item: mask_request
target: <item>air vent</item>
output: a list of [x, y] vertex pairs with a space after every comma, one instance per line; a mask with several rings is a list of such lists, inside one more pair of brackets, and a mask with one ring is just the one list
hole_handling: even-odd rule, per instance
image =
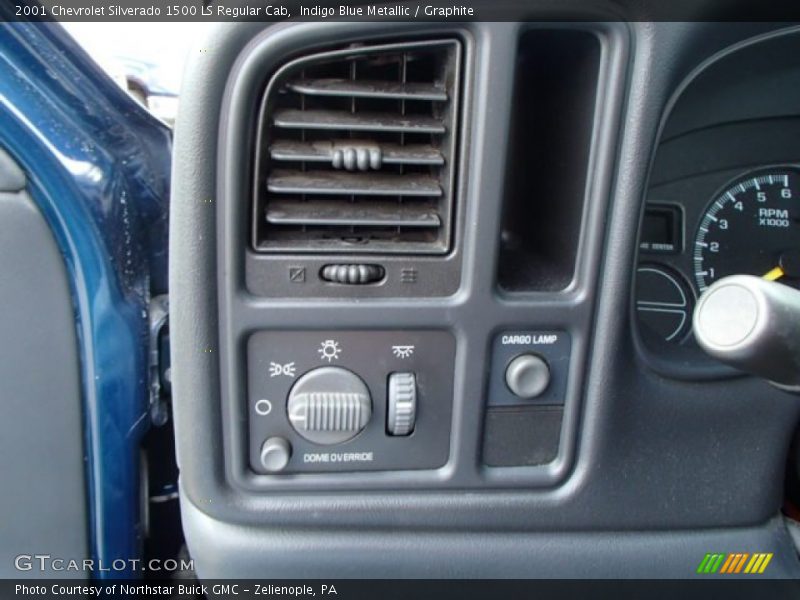
[[442, 254], [449, 250], [452, 234], [460, 45], [455, 39], [377, 46], [358, 46], [299, 59], [280, 69], [267, 86], [260, 113], [256, 161], [253, 243], [258, 252], [308, 252]]

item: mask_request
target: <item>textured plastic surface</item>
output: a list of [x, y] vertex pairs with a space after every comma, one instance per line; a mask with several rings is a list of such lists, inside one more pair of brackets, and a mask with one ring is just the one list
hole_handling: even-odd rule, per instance
[[489, 407], [487, 411], [484, 432], [482, 459], [483, 463], [491, 467], [524, 466], [531, 466], [547, 464], [556, 458], [559, 446], [563, 409], [558, 406], [521, 406]]
[[[499, 231], [498, 200], [502, 193], [511, 74], [501, 66], [514, 63], [517, 36], [528, 24], [467, 24], [465, 118], [472, 128], [466, 160], [462, 254], [464, 277], [454, 297], [409, 301], [389, 298], [348, 302], [334, 292], [323, 302], [315, 294], [296, 302], [249, 296], [242, 271], [248, 230], [240, 207], [225, 202], [239, 186], [226, 170], [228, 162], [240, 160], [252, 81], [245, 76], [255, 65], [245, 56], [235, 61], [246, 45], [272, 65], [305, 47], [452, 27], [444, 24], [281, 24], [265, 30], [258, 24], [223, 25], [212, 32], [185, 79], [184, 103], [177, 127], [171, 245], [171, 297], [177, 309], [172, 323], [175, 354], [186, 359], [174, 367], [178, 446], [188, 544], [205, 574], [265, 574], [268, 560], [277, 572], [340, 573], [343, 562], [376, 575], [430, 572], [435, 558], [473, 574], [532, 574], [539, 566], [574, 565], [574, 555], [596, 543], [583, 565], [606, 574], [684, 575], [691, 549], [776, 544], [787, 570], [797, 568], [782, 528], [750, 528], [711, 535], [687, 530], [745, 526], [766, 521], [778, 513], [786, 449], [800, 408], [795, 398], [752, 380], [697, 383], [666, 380], [643, 366], [635, 349], [628, 320], [638, 224], [649, 167], [667, 99], [699, 62], [754, 31], [744, 26], [660, 23], [596, 25], [602, 40], [601, 109], [595, 133], [589, 193], [572, 287], [563, 292], [495, 295], [496, 238]], [[229, 480], [242, 440], [232, 433], [240, 421], [243, 333], [261, 329], [385, 328], [388, 320], [395, 327], [451, 328], [458, 343], [450, 461], [437, 473], [315, 475], [313, 485], [271, 494], [266, 480], [245, 489]], [[491, 340], [500, 331], [531, 328], [568, 331], [573, 347], [559, 458], [547, 467], [483, 468], [479, 461]], [[381, 528], [414, 532], [396, 547]], [[516, 530], [526, 544], [502, 544], [500, 531]], [[554, 538], [575, 541], [550, 555]], [[633, 538], [641, 541], [630, 555], [620, 547]], [[221, 198], [216, 207], [194, 201], [204, 196]], [[627, 55], [629, 36], [635, 37], [636, 57]], [[651, 550], [670, 559], [653, 565]], [[617, 117], [624, 99], [624, 129]], [[639, 537], [635, 530], [660, 530]], [[352, 548], [367, 562], [353, 560]], [[599, 531], [587, 538], [578, 531]]]
[[228, 577], [289, 578], [362, 578], [366, 576], [394, 578], [643, 578], [693, 578], [704, 555], [714, 549], [754, 549], [775, 554], [764, 577], [795, 578], [800, 568], [795, 550], [782, 519], [775, 518], [761, 527], [722, 529], [622, 532], [609, 531], [545, 533], [461, 531], [444, 534], [440, 530], [410, 531], [395, 527], [365, 531], [337, 529], [290, 530], [279, 528], [258, 531], [248, 527], [214, 520], [187, 501], [183, 496], [182, 507], [185, 531], [198, 574], [205, 578], [224, 574]]
[[[499, 207], [485, 198], [499, 197], [504, 181], [494, 176], [504, 165], [503, 147], [508, 125], [502, 117], [503, 90], [509, 90], [511, 73], [489, 69], [487, 60], [503, 63], [513, 60], [516, 36], [526, 28], [518, 24], [449, 26], [462, 37], [465, 53], [465, 94], [462, 106], [469, 112], [470, 131], [489, 136], [480, 147], [468, 145], [463, 158], [487, 168], [483, 171], [467, 170], [461, 184], [463, 239], [460, 249], [469, 251], [462, 268], [471, 273], [472, 281], [449, 299], [426, 302], [415, 301], [412, 306], [398, 298], [372, 302], [272, 301], [247, 295], [248, 286], [239, 279], [242, 262], [247, 262], [246, 246], [242, 246], [240, 233], [247, 228], [247, 207], [234, 199], [245, 193], [239, 170], [246, 161], [242, 141], [249, 134], [248, 119], [252, 114], [252, 100], [273, 64], [282, 62], [282, 52], [295, 52], [310, 33], [319, 44], [342, 43], [353, 35], [352, 24], [317, 29], [317, 25], [301, 24], [275, 29], [261, 42], [255, 41], [240, 58], [223, 100], [225, 108], [220, 126], [219, 181], [216, 228], [220, 263], [228, 276], [218, 280], [222, 338], [220, 348], [221, 372], [230, 387], [222, 397], [240, 398], [238, 377], [232, 375], [243, 363], [238, 354], [244, 336], [254, 329], [329, 328], [332, 322], [344, 327], [381, 328], [388, 314], [399, 329], [450, 328], [463, 345], [465, 362], [456, 368], [456, 397], [461, 405], [463, 423], [456, 429], [463, 438], [450, 441], [464, 446], [447, 467], [446, 475], [421, 472], [413, 477], [385, 476], [400, 487], [439, 486], [456, 488], [485, 485], [487, 481], [514, 486], [544, 485], [559, 479], [569, 466], [578, 407], [578, 384], [564, 418], [571, 424], [564, 436], [563, 451], [553, 465], [545, 468], [487, 473], [475, 470], [461, 453], [478, 454], [480, 437], [470, 431], [481, 427], [485, 388], [486, 342], [492, 330], [508, 327], [508, 322], [531, 323], [531, 308], [543, 302], [549, 310], [537, 310], [535, 320], [545, 328], [558, 328], [567, 323], [579, 357], [583, 353], [593, 306], [587, 293], [596, 278], [591, 256], [583, 254], [577, 263], [577, 278], [567, 291], [541, 296], [500, 298], [490, 291], [494, 289]], [[595, 184], [587, 190], [586, 217], [589, 223], [601, 218], [609, 179], [601, 167], [611, 159], [621, 80], [611, 74], [619, 73], [626, 40], [623, 27], [611, 24], [581, 25], [598, 37], [601, 49], [601, 73], [613, 82], [598, 89], [599, 114], [604, 116], [592, 129], [595, 148], [589, 167]], [[387, 285], [382, 294], [391, 294], [390, 279], [405, 285], [417, 284], [419, 297], [426, 297], [428, 286], [442, 285], [441, 273], [431, 265], [408, 269], [387, 262]], [[354, 477], [337, 479], [337, 487], [365, 489], [376, 485], [378, 478]], [[599, 230], [586, 227], [579, 242], [587, 250], [599, 243]], [[486, 93], [469, 85], [477, 77], [492, 90], [492, 110], [485, 110]], [[377, 25], [368, 25], [361, 35], [375, 41], [383, 30]], [[248, 482], [247, 489], [266, 489], [263, 482]], [[278, 290], [284, 277], [268, 280]], [[234, 473], [239, 469], [235, 451], [231, 457]], [[237, 422], [236, 408], [231, 405], [230, 422]], [[235, 430], [231, 439], [234, 447], [241, 443]], [[583, 375], [575, 365], [573, 375], [578, 379]], [[204, 182], [185, 182], [191, 189]], [[403, 29], [392, 26], [392, 36]], [[174, 234], [179, 248], [181, 232]], [[332, 288], [330, 298], [341, 297]], [[209, 192], [195, 188], [193, 194]], [[484, 41], [478, 46], [475, 35]]]
[[[3, 481], [3, 492], [0, 496], [0, 514], [4, 515], [0, 545], [0, 577], [42, 577], [40, 570], [21, 571], [14, 568], [14, 557], [24, 552], [42, 552], [79, 563], [90, 556], [90, 546], [87, 534], [89, 521], [84, 453], [79, 357], [69, 284], [63, 259], [47, 224], [24, 188], [25, 176], [4, 152], [0, 149], [0, 274], [0, 327], [3, 342], [0, 348], [0, 469]], [[63, 572], [63, 576], [86, 577], [87, 573]]]

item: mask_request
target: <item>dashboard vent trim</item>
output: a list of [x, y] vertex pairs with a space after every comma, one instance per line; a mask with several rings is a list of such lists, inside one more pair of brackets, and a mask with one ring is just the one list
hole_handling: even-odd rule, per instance
[[449, 251], [453, 235], [456, 155], [461, 45], [456, 39], [370, 46], [358, 45], [342, 50], [311, 55], [286, 64], [270, 79], [261, 102], [256, 145], [252, 245], [257, 252], [322, 253], [444, 254]]

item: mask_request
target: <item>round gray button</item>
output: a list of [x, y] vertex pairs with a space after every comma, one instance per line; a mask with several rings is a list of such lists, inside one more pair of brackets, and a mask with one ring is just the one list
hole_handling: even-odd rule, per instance
[[548, 386], [550, 381], [550, 370], [546, 361], [537, 355], [529, 354], [523, 354], [513, 359], [506, 369], [505, 377], [508, 388], [518, 397], [528, 399], [534, 398], [542, 394]]
[[264, 469], [269, 472], [278, 472], [284, 469], [287, 465], [291, 456], [291, 445], [287, 440], [281, 437], [271, 437], [264, 442], [261, 449], [260, 457], [261, 463]]

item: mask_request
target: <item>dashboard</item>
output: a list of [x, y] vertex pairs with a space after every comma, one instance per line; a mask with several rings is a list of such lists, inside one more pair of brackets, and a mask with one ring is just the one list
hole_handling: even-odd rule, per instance
[[700, 348], [692, 334], [692, 312], [702, 292], [728, 274], [750, 274], [798, 287], [797, 250], [800, 183], [800, 73], [796, 61], [800, 32], [796, 27], [763, 23], [613, 21], [588, 12], [583, 20], [538, 20], [534, 5], [524, 21], [488, 23], [233, 23], [218, 27], [205, 41], [216, 49], [190, 65], [176, 131], [170, 230], [170, 329], [182, 515], [188, 546], [203, 576], [429, 576], [445, 564], [453, 576], [653, 576], [651, 556], [659, 555], [658, 577], [688, 577], [709, 548], [774, 549], [773, 574], [784, 577], [800, 569], [784, 508], [799, 406], [794, 395], [713, 359]]
[[788, 40], [780, 38], [742, 45], [697, 74], [678, 97], [664, 126], [649, 182], [640, 232], [635, 293], [635, 313], [645, 354], [673, 374], [682, 377], [726, 376], [724, 367], [699, 352], [692, 330], [692, 315], [699, 297], [712, 283], [732, 274], [749, 274], [797, 287], [796, 250], [798, 215], [795, 201], [800, 190], [796, 141], [800, 138], [800, 123], [793, 113], [795, 78], [783, 55]]
[[[795, 597], [800, 559], [800, 24], [742, 19], [740, 5], [708, 0], [656, 11], [639, 2], [548, 3], [531, 0], [412, 20], [401, 3], [383, 20], [315, 8], [299, 19], [218, 11], [188, 60], [175, 130], [158, 121], [109, 78], [57, 23], [3, 23], [0, 38], [0, 210], [7, 226], [0, 238], [3, 349], [0, 353], [3, 471], [8, 477], [0, 572], [19, 577], [41, 577], [73, 554], [90, 579], [198, 580], [386, 578], [387, 595], [398, 595], [397, 578], [626, 578], [725, 581], [747, 594], [739, 579], [787, 579], [771, 596]], [[45, 551], [55, 559], [37, 568], [19, 552]], [[113, 27], [98, 28], [117, 45]]]

